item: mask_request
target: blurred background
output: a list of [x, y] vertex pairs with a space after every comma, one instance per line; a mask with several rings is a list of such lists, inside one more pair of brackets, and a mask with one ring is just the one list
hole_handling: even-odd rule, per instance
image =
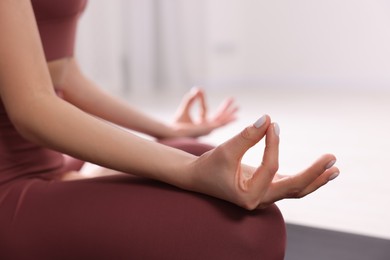
[[[390, 16], [390, 2], [386, 0], [332, 0], [324, 1], [302, 0], [289, 1], [241, 0], [116, 0], [109, 1], [95, 0], [89, 2], [87, 9], [83, 15], [78, 33], [77, 55], [86, 72], [104, 88], [136, 105], [152, 115], [166, 121], [170, 121], [182, 95], [193, 86], [202, 86], [206, 91], [211, 113], [225, 97], [233, 96], [240, 107], [239, 119], [234, 123], [203, 138], [207, 142], [218, 144], [232, 136], [266, 112], [281, 126], [280, 172], [290, 174], [298, 172], [324, 153], [334, 153], [337, 157], [341, 175], [319, 191], [303, 199], [278, 202], [287, 222], [385, 238], [390, 239], [390, 170], [388, 166], [390, 161]], [[245, 156], [244, 162], [253, 165], [260, 164], [264, 144], [260, 143]]]

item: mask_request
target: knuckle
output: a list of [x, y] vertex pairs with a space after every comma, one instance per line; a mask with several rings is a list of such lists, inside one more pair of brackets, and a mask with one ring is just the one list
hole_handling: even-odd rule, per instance
[[302, 198], [303, 196], [302, 189], [300, 188], [294, 188], [290, 189], [287, 193], [287, 198]]
[[276, 161], [274, 162], [268, 166], [269, 171], [272, 173], [276, 173], [279, 169], [279, 163]]
[[262, 165], [267, 173], [270, 174], [274, 175], [279, 169], [279, 163], [277, 161], [270, 163], [264, 162], [263, 160]]
[[246, 127], [245, 129], [241, 131], [240, 136], [245, 140], [251, 141], [252, 140], [250, 132], [249, 127]]

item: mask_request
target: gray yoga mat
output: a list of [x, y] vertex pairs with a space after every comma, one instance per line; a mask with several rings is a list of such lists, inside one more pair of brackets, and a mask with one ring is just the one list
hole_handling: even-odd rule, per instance
[[287, 224], [287, 247], [285, 260], [390, 260], [390, 240], [335, 231], [315, 228], [292, 224]]

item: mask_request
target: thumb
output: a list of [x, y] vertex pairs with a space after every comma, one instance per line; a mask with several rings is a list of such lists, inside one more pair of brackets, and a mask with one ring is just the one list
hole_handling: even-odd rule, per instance
[[198, 98], [201, 92], [199, 88], [193, 87], [183, 98], [180, 106], [183, 111], [188, 111], [196, 99], [197, 98]]
[[246, 152], [248, 150], [262, 139], [265, 135], [270, 124], [270, 118], [268, 115], [264, 115], [258, 119], [253, 125], [249, 126], [244, 129], [238, 134], [224, 143], [223, 146], [236, 158], [242, 158]]
[[198, 97], [200, 109], [199, 110], [200, 118], [203, 122], [204, 121], [206, 120], [207, 112], [207, 107], [205, 97], [204, 91], [202, 89], [198, 89]]
[[199, 95], [200, 90], [197, 88], [192, 88], [189, 92], [184, 95], [177, 109], [174, 117], [176, 122], [177, 121], [183, 121], [181, 122], [187, 121], [191, 121], [190, 116], [190, 111], [191, 107], [196, 99]]

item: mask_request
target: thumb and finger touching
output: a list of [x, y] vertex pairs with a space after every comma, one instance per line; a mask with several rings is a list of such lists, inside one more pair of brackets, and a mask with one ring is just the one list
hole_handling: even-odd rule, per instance
[[269, 116], [265, 115], [255, 122], [253, 125], [246, 128], [237, 135], [224, 144], [232, 157], [240, 163], [241, 159], [248, 150], [266, 136], [264, 153], [261, 165], [254, 171], [253, 175], [249, 178], [243, 176], [242, 172], [238, 172], [239, 175], [238, 184], [240, 188], [248, 193], [258, 197], [257, 201], [260, 207], [268, 205], [285, 198], [301, 198], [313, 192], [338, 176], [339, 172], [338, 168], [334, 166], [336, 159], [334, 155], [330, 154], [325, 154], [305, 170], [297, 174], [278, 179], [274, 178], [277, 172], [279, 164], [279, 134], [280, 130], [278, 124], [270, 122]]
[[[229, 152], [229, 156], [233, 157], [229, 160], [235, 160], [238, 164], [236, 174], [236, 183], [242, 192], [239, 196], [243, 196], [243, 205], [248, 208], [253, 208], [258, 206], [258, 203], [263, 201], [262, 197], [263, 197], [273, 179], [278, 167], [279, 139], [279, 126], [275, 123], [271, 123], [271, 119], [268, 115], [264, 115], [252, 125], [247, 127], [236, 136], [224, 143], [225, 149]], [[247, 151], [261, 140], [265, 136], [266, 139], [265, 143], [266, 145], [261, 165], [257, 168], [241, 166], [241, 159]]]
[[262, 139], [264, 136], [270, 123], [270, 118], [268, 115], [264, 115], [256, 121], [253, 125], [249, 126], [244, 129], [237, 135], [225, 142], [223, 145], [226, 149], [233, 158], [240, 161], [241, 159], [248, 150]]
[[266, 134], [265, 147], [261, 164], [254, 173], [250, 183], [251, 185], [256, 187], [256, 190], [262, 191], [266, 191], [273, 180], [278, 169], [279, 165], [279, 135], [280, 129], [277, 123], [272, 123], [267, 130]]
[[[211, 118], [210, 123], [214, 123], [214, 128], [216, 128], [228, 124], [236, 119], [235, 114], [239, 109], [234, 105], [234, 98], [226, 98], [217, 109], [215, 113]], [[199, 102], [199, 114], [200, 122], [208, 122], [207, 113], [208, 115], [208, 109], [206, 100], [204, 92], [202, 89], [194, 88], [190, 91], [191, 99], [186, 103], [185, 112], [190, 116], [190, 111], [195, 101]]]
[[[184, 96], [177, 110], [176, 117], [176, 121], [183, 122], [191, 122], [190, 111], [194, 103], [197, 99], [200, 99], [200, 103], [202, 104], [201, 108], [205, 108], [205, 104], [203, 91], [197, 88], [194, 88]], [[205, 109], [202, 113], [206, 114], [206, 110]]]

